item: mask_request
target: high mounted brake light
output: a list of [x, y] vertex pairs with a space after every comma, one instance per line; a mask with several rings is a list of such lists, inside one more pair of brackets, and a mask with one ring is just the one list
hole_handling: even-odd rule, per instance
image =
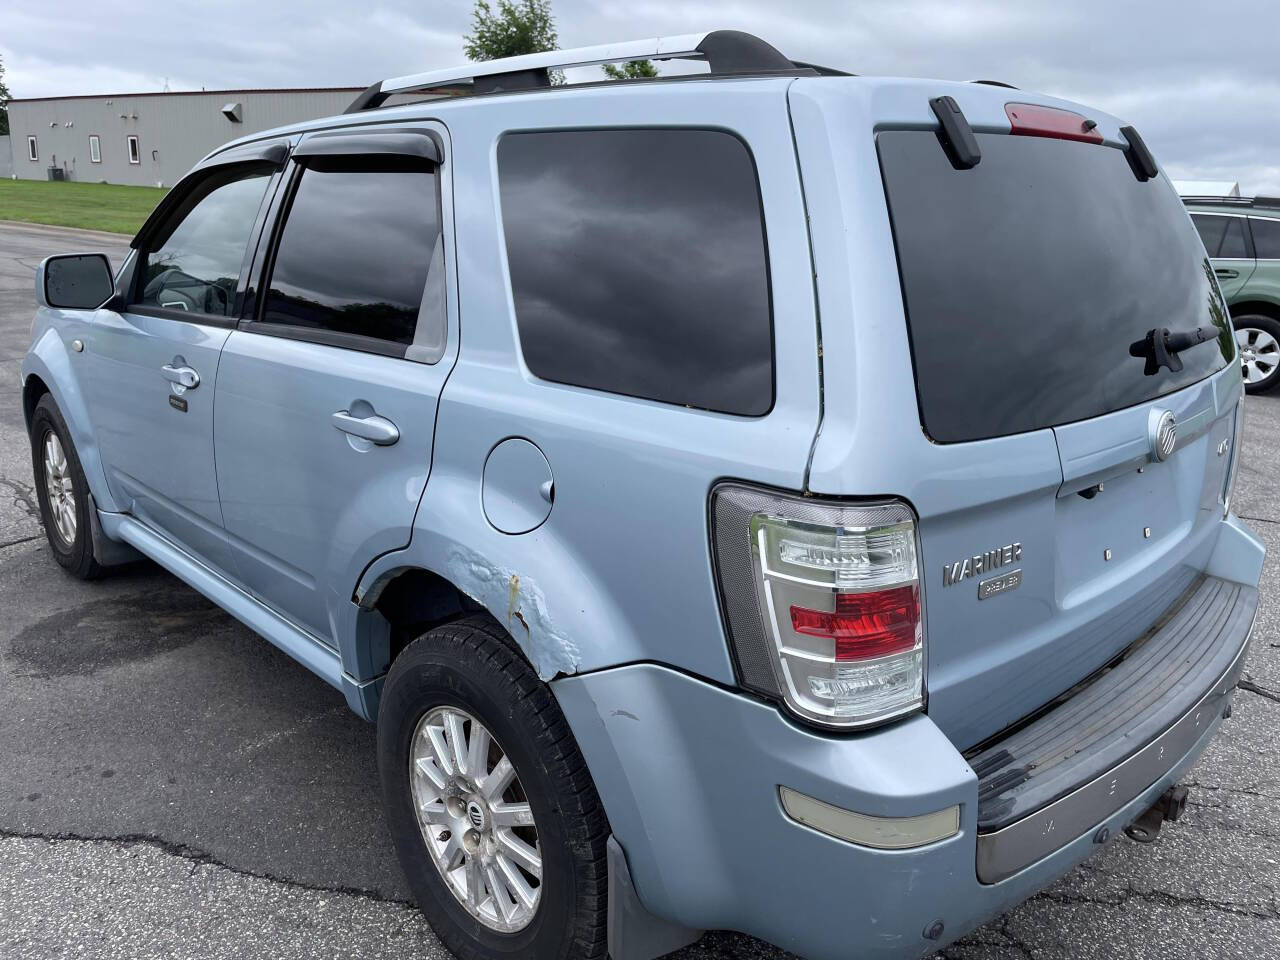
[[717, 566], [729, 633], [743, 684], [781, 700], [795, 715], [832, 727], [861, 728], [920, 709], [924, 701], [923, 668], [924, 627], [914, 513], [901, 501], [850, 503], [799, 497], [735, 484], [721, 484], [713, 493], [712, 506]]
[[1098, 144], [1104, 143], [1104, 139], [1094, 122], [1077, 113], [1061, 109], [1026, 103], [1006, 103], [1005, 108], [1006, 115], [1010, 122], [1012, 134], [1070, 140]]

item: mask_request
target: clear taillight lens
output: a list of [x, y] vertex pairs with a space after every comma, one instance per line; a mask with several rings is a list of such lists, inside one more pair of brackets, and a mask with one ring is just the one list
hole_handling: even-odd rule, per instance
[[1242, 392], [1237, 404], [1234, 416], [1234, 425], [1229, 452], [1230, 460], [1223, 492], [1223, 514], [1224, 518], [1230, 513], [1231, 497], [1241, 454], [1242, 433], [1244, 424], [1244, 410], [1245, 394]]
[[919, 709], [924, 703], [923, 662], [924, 635], [915, 518], [909, 507], [898, 501], [850, 504], [800, 497], [724, 483], [713, 492], [716, 556], [725, 611], [742, 683], [781, 699], [796, 715], [831, 726], [860, 727]]

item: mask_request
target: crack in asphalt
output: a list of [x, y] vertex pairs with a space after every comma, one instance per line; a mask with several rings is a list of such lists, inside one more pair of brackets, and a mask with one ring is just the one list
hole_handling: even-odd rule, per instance
[[1258, 920], [1280, 920], [1280, 912], [1274, 903], [1270, 911], [1253, 910], [1228, 902], [1215, 900], [1201, 896], [1180, 895], [1158, 890], [1141, 891], [1129, 886], [1112, 898], [1056, 893], [1049, 891], [1038, 894], [1027, 902], [1044, 901], [1061, 905], [1090, 905], [1117, 908], [1127, 906], [1130, 901], [1176, 907], [1187, 906], [1196, 909]]
[[32, 536], [23, 537], [0, 543], [0, 550], [10, 547], [29, 542], [34, 540], [41, 539], [41, 535], [37, 534]]
[[1237, 794], [1280, 802], [1280, 796], [1249, 789], [1225, 786], [1204, 784], [1194, 781], [1190, 781], [1183, 784], [1187, 787], [1214, 792], [1218, 791]]
[[1259, 685], [1250, 680], [1245, 679], [1241, 679], [1237, 685], [1239, 689], [1254, 693], [1264, 698], [1275, 702], [1280, 703], [1280, 694], [1265, 687]]
[[1236, 515], [1241, 519], [1253, 522], [1259, 522], [1271, 524], [1280, 524], [1280, 520], [1258, 517], [1240, 515]]
[[16, 480], [5, 477], [0, 477], [0, 484], [10, 489], [14, 495], [13, 504], [23, 509], [31, 517], [37, 520], [42, 519], [39, 507], [35, 497], [35, 492], [33, 487]]
[[385, 896], [373, 890], [352, 886], [312, 884], [291, 878], [235, 866], [220, 860], [211, 853], [189, 845], [146, 834], [90, 835], [62, 832], [23, 831], [0, 827], [0, 839], [35, 840], [55, 845], [61, 843], [78, 843], [100, 846], [111, 846], [124, 848], [142, 846], [151, 848], [176, 858], [190, 861], [193, 868], [203, 865], [214, 866], [240, 876], [261, 880], [291, 888], [313, 892], [346, 896], [362, 900], [399, 907], [416, 912], [417, 906], [410, 901]]

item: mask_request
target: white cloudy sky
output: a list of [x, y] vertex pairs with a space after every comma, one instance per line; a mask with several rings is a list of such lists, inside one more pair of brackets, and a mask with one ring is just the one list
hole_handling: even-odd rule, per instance
[[[866, 74], [896, 74], [954, 79], [993, 78], [1089, 103], [1133, 121], [1174, 177], [1238, 180], [1245, 192], [1280, 194], [1280, 62], [1274, 41], [1280, 34], [1280, 3], [1275, 0], [1220, 0], [1215, 4], [1174, 0], [732, 0], [679, 3], [657, 0], [553, 0], [562, 47], [717, 28], [741, 29], [760, 35], [792, 57]], [[364, 85], [374, 80], [458, 62], [472, 0], [446, 0], [279, 3], [274, 0], [58, 0], [9, 0], [0, 33], [0, 51], [13, 97], [146, 91], [236, 87]]]

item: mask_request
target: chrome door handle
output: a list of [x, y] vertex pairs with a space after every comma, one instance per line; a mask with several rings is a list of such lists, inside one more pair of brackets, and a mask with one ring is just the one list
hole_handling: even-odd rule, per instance
[[200, 385], [200, 377], [196, 370], [187, 366], [175, 366], [171, 364], [167, 364], [161, 367], [161, 371], [166, 379], [187, 389], [194, 389]]
[[331, 414], [331, 421], [334, 427], [347, 434], [370, 441], [376, 445], [387, 446], [395, 444], [400, 436], [399, 430], [394, 423], [384, 417], [373, 415], [363, 418], [352, 416], [346, 409]]
[[1238, 277], [1239, 273], [1237, 270], [1225, 268], [1216, 268], [1214, 272], [1220, 278], [1232, 279]]

